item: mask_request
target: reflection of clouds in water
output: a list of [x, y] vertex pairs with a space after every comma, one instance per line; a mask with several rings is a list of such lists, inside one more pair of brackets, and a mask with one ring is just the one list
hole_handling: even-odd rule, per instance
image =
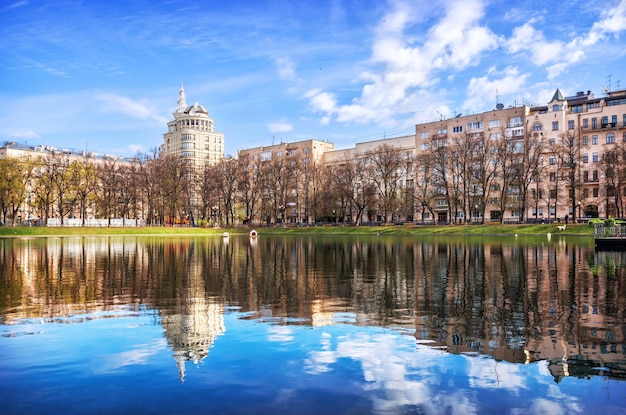
[[[438, 384], [441, 380], [431, 368], [442, 365], [441, 359], [436, 358], [442, 353], [429, 348], [418, 346], [417, 352], [414, 338], [395, 334], [383, 334], [369, 335], [365, 333], [359, 333], [352, 337], [344, 336], [336, 339], [336, 350], [332, 350], [331, 334], [324, 333], [321, 340], [321, 350], [309, 352], [310, 357], [305, 363], [306, 372], [313, 374], [326, 372], [332, 370], [332, 365], [342, 358], [348, 358], [360, 362], [363, 372], [363, 377], [366, 382], [363, 389], [379, 393], [371, 395], [377, 413], [397, 413], [401, 407], [408, 405], [419, 405], [425, 413], [440, 413], [444, 407], [451, 413], [471, 414], [476, 412], [468, 398], [462, 391], [451, 394], [434, 395], [434, 391], [429, 389], [428, 384]], [[418, 382], [410, 378], [419, 378]]]
[[526, 389], [525, 378], [519, 371], [522, 366], [505, 363], [486, 357], [471, 357], [467, 359], [469, 366], [468, 373], [470, 386], [487, 389], [492, 388], [500, 388], [510, 389], [515, 392]]
[[268, 340], [275, 342], [290, 342], [294, 340], [293, 329], [287, 326], [270, 325], [268, 329]]
[[[524, 394], [524, 390], [531, 388], [526, 381], [527, 377], [523, 372], [529, 366], [501, 362], [488, 358], [476, 358], [468, 358], [470, 368], [468, 372], [469, 384], [472, 388], [493, 389], [505, 389], [513, 395]], [[552, 399], [539, 398], [531, 400], [529, 408], [511, 408], [510, 414], [548, 414], [553, 415], [582, 413], [580, 405], [575, 402], [575, 398], [569, 397], [562, 392], [553, 382], [553, 378], [548, 369], [548, 361], [536, 362], [538, 373], [544, 376], [533, 377], [540, 382], [538, 387], [545, 387], [545, 396]]]
[[165, 338], [161, 338], [150, 344], [139, 345], [135, 349], [110, 355], [101, 356], [94, 366], [96, 373], [110, 373], [127, 366], [134, 365], [144, 364], [148, 361], [150, 357], [155, 355], [161, 350], [167, 348], [167, 342]]

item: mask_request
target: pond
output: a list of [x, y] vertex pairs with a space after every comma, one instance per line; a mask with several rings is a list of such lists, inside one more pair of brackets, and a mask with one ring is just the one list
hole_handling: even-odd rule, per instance
[[0, 239], [0, 412], [4, 414], [165, 413], [432, 414], [623, 413], [626, 403], [626, 253], [595, 251], [589, 238], [338, 237], [273, 237], [261, 235], [256, 240], [245, 237], [88, 237]]

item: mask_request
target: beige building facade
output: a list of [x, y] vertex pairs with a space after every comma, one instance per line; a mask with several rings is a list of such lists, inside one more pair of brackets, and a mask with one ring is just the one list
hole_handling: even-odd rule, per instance
[[315, 221], [315, 193], [324, 191], [315, 185], [316, 173], [322, 167], [324, 155], [334, 150], [334, 144], [323, 140], [305, 140], [300, 142], [284, 143], [241, 150], [238, 153], [238, 158], [244, 170], [243, 180], [251, 187], [255, 187], [261, 196], [259, 201], [244, 201], [245, 217], [253, 222], [260, 221], [265, 224], [282, 223], [310, 223]]
[[200, 168], [209, 165], [215, 165], [224, 158], [224, 134], [215, 131], [214, 121], [204, 107], [196, 102], [192, 105], [188, 106], [186, 102], [186, 96], [182, 83], [179, 92], [178, 105], [176, 110], [173, 114], [174, 119], [167, 123], [167, 132], [163, 136], [164, 141], [160, 148], [161, 154], [179, 156], [189, 166]]

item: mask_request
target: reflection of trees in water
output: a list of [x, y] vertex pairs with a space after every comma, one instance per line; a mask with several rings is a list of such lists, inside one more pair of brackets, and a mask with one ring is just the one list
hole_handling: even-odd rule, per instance
[[6, 294], [0, 300], [2, 310], [19, 310], [4, 317], [48, 317], [104, 310], [120, 304], [145, 305], [159, 310], [168, 339], [178, 358], [199, 361], [224, 328], [222, 317], [224, 306], [234, 306], [258, 316], [284, 319], [294, 317], [289, 324], [332, 324], [336, 313], [349, 313], [356, 324], [375, 324], [415, 328], [417, 340], [427, 340], [456, 353], [477, 352], [515, 362], [583, 356], [596, 360], [623, 363], [625, 283], [624, 253], [600, 253], [584, 247], [555, 244], [527, 244], [503, 241], [471, 243], [466, 240], [358, 237], [291, 237], [279, 238], [260, 236], [253, 246], [247, 238], [142, 238], [132, 237], [7, 240], [0, 243], [0, 281]]

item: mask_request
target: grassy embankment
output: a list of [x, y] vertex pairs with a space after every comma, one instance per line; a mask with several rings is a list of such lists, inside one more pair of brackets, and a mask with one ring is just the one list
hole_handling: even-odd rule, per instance
[[[363, 226], [359, 227], [349, 226], [291, 227], [261, 227], [257, 229], [259, 234], [280, 235], [295, 235], [299, 234], [318, 235], [376, 235], [379, 231], [381, 235], [516, 235], [544, 235], [548, 233], [555, 235], [573, 235], [588, 236], [593, 234], [593, 228], [586, 224], [568, 224], [566, 230], [559, 231], [556, 224], [547, 225], [535, 224], [511, 225], [487, 224], [485, 225], [448, 225], [426, 226], [419, 225], [385, 226]], [[239, 228], [206, 228], [184, 227], [102, 228], [70, 228], [48, 227], [10, 227], [2, 226], [0, 230], [0, 237], [59, 236], [137, 235], [172, 236], [196, 236], [219, 235], [226, 231], [231, 235], [247, 235], [252, 228], [243, 227]]]

